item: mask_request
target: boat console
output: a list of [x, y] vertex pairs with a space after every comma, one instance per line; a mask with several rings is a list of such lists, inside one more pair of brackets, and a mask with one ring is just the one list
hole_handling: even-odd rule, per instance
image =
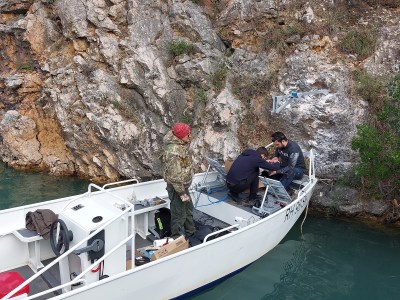
[[[90, 198], [63, 211], [59, 215], [59, 220], [62, 220], [73, 235], [69, 247], [73, 247], [89, 236], [93, 232], [109, 222], [101, 231], [81, 245], [74, 251], [65, 258], [60, 261], [60, 276], [62, 284], [69, 282], [84, 270], [89, 267], [98, 259], [118, 245], [122, 240], [128, 236], [128, 216], [126, 215], [116, 218], [121, 214], [122, 210], [115, 205], [115, 201], [104, 199]], [[97, 268], [93, 269], [85, 274], [83, 278], [87, 284], [98, 280], [105, 275], [114, 275], [126, 270], [126, 245], [122, 245], [105, 258], [103, 263], [99, 264]]]

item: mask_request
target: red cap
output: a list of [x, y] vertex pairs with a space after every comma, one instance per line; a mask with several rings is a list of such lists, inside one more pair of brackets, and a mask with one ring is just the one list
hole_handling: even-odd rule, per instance
[[182, 139], [185, 137], [190, 134], [190, 126], [184, 123], [176, 123], [173, 127], [173, 134], [180, 139]]

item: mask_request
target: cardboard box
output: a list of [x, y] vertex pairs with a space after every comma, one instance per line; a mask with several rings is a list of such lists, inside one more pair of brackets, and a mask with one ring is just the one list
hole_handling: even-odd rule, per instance
[[[224, 162], [224, 168], [226, 172], [228, 172], [234, 161], [232, 160], [228, 160]], [[258, 187], [260, 188], [264, 188], [265, 186], [260, 180], [259, 183]], [[243, 192], [249, 193], [250, 191], [250, 189], [247, 189]]]
[[180, 237], [172, 241], [166, 245], [162, 247], [152, 254], [151, 259], [151, 261], [173, 254], [188, 248], [190, 243], [186, 240], [184, 236], [180, 236]]
[[127, 260], [126, 263], [126, 270], [130, 270], [132, 267], [132, 261], [131, 260]]

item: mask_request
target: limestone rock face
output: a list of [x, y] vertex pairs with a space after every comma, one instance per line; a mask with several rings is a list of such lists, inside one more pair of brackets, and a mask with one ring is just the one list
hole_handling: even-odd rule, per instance
[[[396, 25], [390, 26], [382, 28], [380, 32], [381, 36], [378, 46], [373, 56], [369, 57], [365, 62], [365, 69], [368, 73], [379, 76], [386, 75], [395, 74], [400, 72], [400, 26]], [[393, 21], [397, 20], [395, 16]]]
[[32, 4], [33, 4], [34, 0], [1, 0], [0, 3], [0, 11], [3, 13], [17, 13], [23, 11], [28, 11]]
[[[191, 145], [197, 172], [206, 168], [204, 155], [223, 160], [233, 159], [245, 148], [269, 144], [271, 131], [282, 130], [306, 150], [316, 148], [318, 171], [322, 176], [335, 177], [348, 170], [359, 157], [350, 150], [350, 142], [356, 131], [356, 125], [363, 122], [368, 107], [364, 100], [350, 93], [353, 83], [351, 74], [355, 67], [361, 67], [371, 74], [384, 75], [399, 71], [399, 8], [386, 9], [380, 17], [379, 42], [374, 54], [358, 63], [349, 55], [337, 52], [338, 35], [318, 35], [313, 32], [294, 32], [296, 25], [318, 27], [323, 20], [319, 14], [324, 3], [319, 6], [265, 0], [237, 1], [200, 1], [90, 0], [0, 0], [0, 64], [0, 153], [2, 160], [17, 168], [45, 169], [56, 175], [78, 174], [97, 181], [107, 181], [133, 177], [160, 177], [162, 173], [162, 138], [175, 122], [183, 121], [192, 125], [195, 136]], [[294, 101], [278, 115], [271, 114], [272, 96], [287, 94], [294, 90], [307, 91], [321, 88], [330, 90], [327, 95], [312, 95]], [[279, 40], [268, 30], [277, 24], [294, 31]]]
[[[281, 115], [290, 126], [291, 130], [287, 135], [291, 138], [297, 140], [303, 149], [315, 149], [318, 159], [317, 168], [322, 176], [339, 176], [348, 170], [357, 158], [357, 154], [352, 151], [350, 146], [351, 140], [356, 135], [356, 125], [362, 122], [365, 112], [365, 107], [362, 101], [358, 103], [348, 98], [346, 94], [351, 85], [351, 77], [350, 70], [345, 66], [328, 63], [329, 59], [326, 54], [316, 53], [310, 49], [291, 56], [286, 59], [287, 68], [283, 69], [281, 73], [280, 88], [282, 94], [288, 94], [292, 91], [302, 90], [306, 86], [311, 87], [316, 90], [328, 89], [328, 95], [318, 94], [310, 95], [293, 100], [286, 109], [282, 110]], [[315, 86], [321, 88], [315, 89]]]
[[43, 156], [39, 153], [40, 145], [37, 139], [36, 140], [37, 130], [36, 125], [34, 121], [28, 117], [22, 116], [16, 111], [9, 110], [5, 115], [1, 123], [4, 132], [7, 132], [3, 136], [3, 141], [10, 145], [10, 156], [21, 157], [21, 163], [27, 166], [40, 164]]
[[[195, 153], [196, 158], [195, 162], [201, 162], [205, 155], [212, 157], [218, 157], [225, 161], [235, 159], [240, 153], [240, 144], [237, 135], [238, 125], [242, 116], [239, 112], [242, 110], [242, 104], [230, 91], [230, 89], [226, 88], [214, 99], [208, 103], [205, 109], [205, 113], [208, 121], [197, 134], [191, 145]], [[205, 153], [204, 149], [208, 149]]]

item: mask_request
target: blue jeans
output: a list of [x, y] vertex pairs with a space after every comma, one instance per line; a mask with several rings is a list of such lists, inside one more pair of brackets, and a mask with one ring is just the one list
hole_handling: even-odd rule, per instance
[[304, 173], [304, 169], [300, 168], [295, 168], [288, 171], [288, 172], [283, 174], [282, 178], [279, 180], [283, 186], [287, 189], [291, 182], [296, 179], [300, 179], [302, 178]]

